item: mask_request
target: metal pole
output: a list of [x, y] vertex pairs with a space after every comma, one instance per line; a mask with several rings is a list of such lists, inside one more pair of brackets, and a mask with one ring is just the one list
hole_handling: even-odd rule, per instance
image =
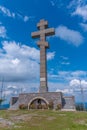
[[81, 84], [81, 80], [79, 80], [80, 82], [80, 86], [82, 98], [83, 109], [85, 112], [85, 104], [84, 97], [84, 93], [83, 88]]

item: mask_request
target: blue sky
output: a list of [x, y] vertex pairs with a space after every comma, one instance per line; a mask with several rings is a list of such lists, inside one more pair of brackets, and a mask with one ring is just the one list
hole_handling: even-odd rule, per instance
[[36, 40], [31, 38], [31, 32], [35, 31], [37, 30], [36, 25], [40, 20], [40, 19], [44, 19], [48, 21], [50, 27], [55, 27], [55, 35], [47, 38], [47, 39], [51, 48], [47, 50], [47, 65], [48, 79], [48, 83], [49, 91], [61, 91], [65, 94], [70, 94], [76, 96], [76, 100], [81, 100], [81, 95], [79, 99], [80, 91], [80, 82], [83, 89], [86, 98], [87, 91], [86, 93], [87, 87], [87, 50], [86, 52], [87, 44], [87, 0], [60, 0], [31, 0], [33, 1], [27, 0], [11, 0], [13, 1], [5, 0], [1, 0], [0, 3], [0, 85], [4, 78], [4, 87], [6, 91], [3, 93], [10, 98], [10, 96], [16, 95], [21, 92], [33, 92], [38, 91], [39, 85], [39, 69], [40, 65], [39, 56], [39, 48], [37, 47], [37, 43], [38, 39]]

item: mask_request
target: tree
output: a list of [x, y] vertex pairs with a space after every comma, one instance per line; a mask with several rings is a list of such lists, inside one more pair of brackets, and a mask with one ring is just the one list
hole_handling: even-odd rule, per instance
[[0, 106], [4, 100], [4, 99], [1, 98], [0, 101]]

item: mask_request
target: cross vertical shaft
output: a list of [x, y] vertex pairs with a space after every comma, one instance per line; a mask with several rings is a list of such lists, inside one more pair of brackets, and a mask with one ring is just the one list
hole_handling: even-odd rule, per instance
[[48, 91], [47, 82], [47, 73], [46, 60], [46, 50], [44, 46], [40, 46], [40, 90], [38, 91], [43, 92]]
[[30, 35], [32, 35], [32, 38], [40, 38], [40, 40], [37, 44], [40, 48], [40, 87], [39, 92], [43, 92], [41, 93], [46, 92], [48, 91], [47, 82], [47, 66], [46, 62], [47, 62], [46, 52], [46, 48], [50, 47], [49, 46], [47, 41], [46, 43], [46, 36], [49, 36], [54, 34], [55, 32], [54, 28], [48, 28], [47, 30], [48, 24], [48, 22], [44, 20], [40, 20], [40, 21], [37, 25], [37, 26], [39, 30], [40, 31], [34, 32]]

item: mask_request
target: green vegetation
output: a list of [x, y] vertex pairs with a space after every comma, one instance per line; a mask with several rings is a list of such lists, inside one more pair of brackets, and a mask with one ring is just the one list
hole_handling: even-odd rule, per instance
[[60, 111], [46, 110], [21, 110], [15, 111], [1, 110], [0, 113], [0, 130], [87, 130], [87, 112], [64, 112]]
[[2, 103], [5, 99], [0, 98], [0, 106]]

